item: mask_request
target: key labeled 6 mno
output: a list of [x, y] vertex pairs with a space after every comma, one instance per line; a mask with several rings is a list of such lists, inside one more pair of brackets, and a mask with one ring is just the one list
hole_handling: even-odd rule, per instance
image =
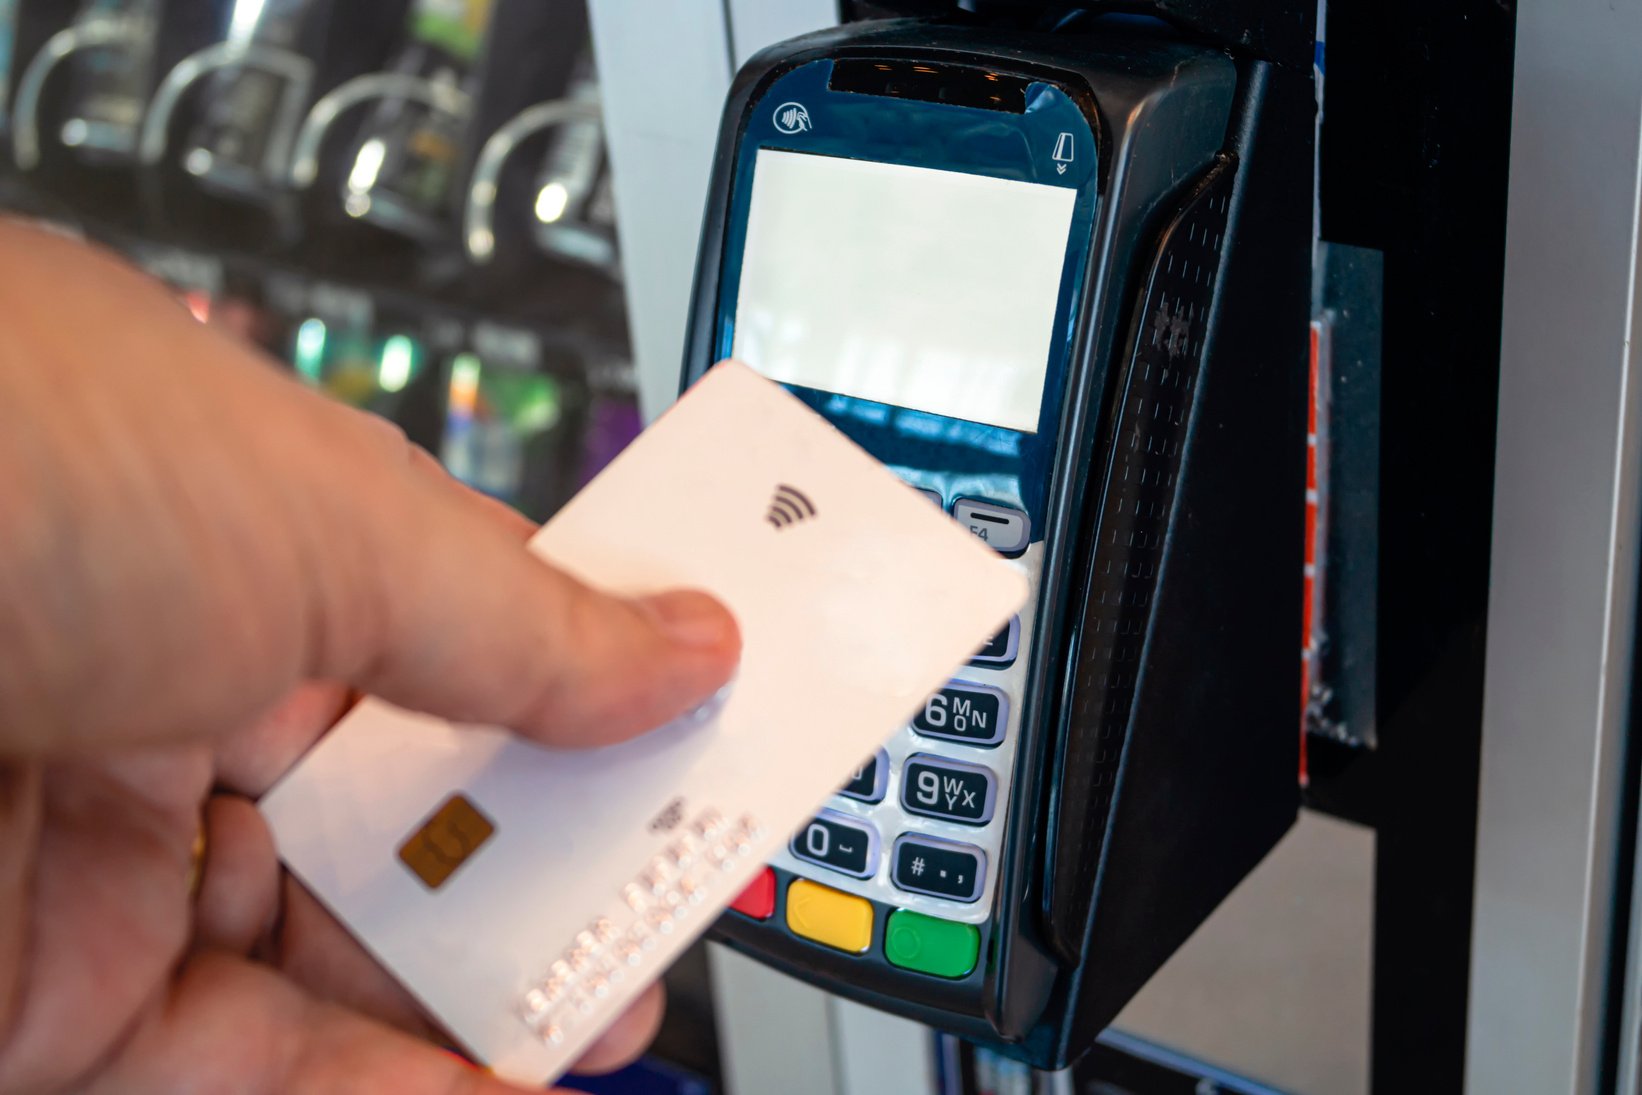
[[987, 686], [959, 681], [954, 681], [927, 700], [922, 711], [913, 718], [913, 730], [922, 736], [978, 746], [995, 746], [1003, 740], [1007, 728], [1008, 700], [1000, 690]]

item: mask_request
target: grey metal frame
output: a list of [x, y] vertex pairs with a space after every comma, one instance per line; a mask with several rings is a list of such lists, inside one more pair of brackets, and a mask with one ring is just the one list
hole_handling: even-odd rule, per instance
[[[1642, 144], [1642, 6], [1596, 0], [1543, 0], [1519, 5], [1492, 567], [1467, 1061], [1467, 1091], [1584, 1095], [1600, 1090], [1605, 1007], [1612, 953], [1624, 755], [1633, 662], [1638, 551], [1638, 392], [1631, 359], [1637, 310], [1638, 186]], [[1634, 1092], [1639, 993], [1636, 969], [1630, 971], [1625, 1055]]]
[[756, 51], [778, 41], [839, 22], [837, 0], [589, 0], [592, 29], [600, 71], [608, 75], [601, 87], [615, 180], [615, 194], [641, 403], [647, 418], [654, 418], [676, 398], [702, 216], [723, 102], [735, 70]]
[[611, 156], [624, 274], [641, 404], [647, 418], [654, 418], [676, 398], [701, 223], [721, 108], [732, 74], [733, 59], [722, 0], [590, 0], [589, 9]]

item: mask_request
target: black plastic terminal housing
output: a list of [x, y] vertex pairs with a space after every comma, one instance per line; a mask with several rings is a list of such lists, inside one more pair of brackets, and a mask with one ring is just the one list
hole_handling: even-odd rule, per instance
[[984, 21], [997, 21], [1001, 15], [1030, 19], [1042, 29], [1084, 15], [1148, 16], [1170, 23], [1179, 34], [1256, 59], [1271, 61], [1290, 68], [1309, 68], [1314, 57], [1317, 5], [1303, 0], [846, 0], [846, 6], [881, 17], [892, 16], [932, 17], [963, 13]]
[[[1056, 33], [992, 29], [967, 20], [888, 20], [809, 35], [757, 55], [738, 76], [729, 97], [704, 228], [684, 377], [688, 386], [712, 364], [737, 148], [748, 109], [773, 80], [813, 60], [904, 62], [1055, 82], [1084, 105], [1100, 141], [1100, 199], [1050, 500], [1043, 585], [993, 915], [982, 931], [981, 965], [959, 981], [920, 976], [879, 959], [882, 914], [868, 956], [845, 955], [791, 936], [778, 925], [729, 914], [714, 928], [718, 939], [824, 988], [992, 1046], [1042, 1068], [1060, 1068], [1080, 1057], [1124, 1005], [1290, 827], [1299, 808], [1300, 668], [1314, 117], [1312, 73], [1259, 55], [1106, 26]], [[926, 97], [939, 79], [900, 89]]]

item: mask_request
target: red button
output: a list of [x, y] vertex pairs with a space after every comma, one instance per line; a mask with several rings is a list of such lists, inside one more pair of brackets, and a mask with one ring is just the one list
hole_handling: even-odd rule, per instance
[[776, 880], [772, 869], [766, 868], [730, 906], [732, 910], [757, 920], [767, 920], [773, 915], [776, 899]]

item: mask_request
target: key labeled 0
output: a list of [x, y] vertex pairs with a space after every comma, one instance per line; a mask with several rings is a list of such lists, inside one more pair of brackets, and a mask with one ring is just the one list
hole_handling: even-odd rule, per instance
[[806, 862], [858, 878], [869, 878], [876, 872], [878, 857], [878, 836], [870, 825], [832, 810], [822, 810], [814, 819], [794, 836], [789, 844], [790, 854]]

